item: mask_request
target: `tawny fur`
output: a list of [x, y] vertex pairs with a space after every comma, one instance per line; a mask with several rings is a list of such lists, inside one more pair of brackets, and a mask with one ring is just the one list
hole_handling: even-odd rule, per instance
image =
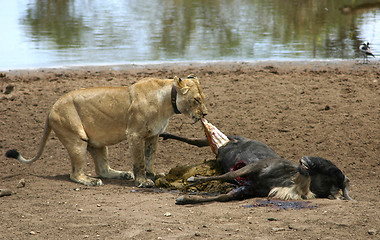
[[[96, 172], [100, 177], [109, 178], [135, 179], [136, 185], [142, 187], [154, 187], [154, 171], [153, 167], [159, 134], [164, 132], [169, 123], [169, 119], [175, 114], [173, 104], [183, 114], [189, 117], [195, 122], [208, 113], [204, 104], [205, 98], [197, 78], [193, 75], [189, 75], [186, 79], [177, 78], [171, 79], [156, 79], [152, 78], [137, 82], [129, 87], [101, 87], [82, 89], [71, 92], [61, 97], [53, 106], [47, 118], [43, 137], [37, 155], [30, 159], [25, 159], [16, 151], [8, 151], [7, 156], [15, 158], [22, 162], [30, 163], [38, 159], [41, 155], [52, 129], [58, 138], [66, 148], [71, 159], [72, 171], [69, 179], [82, 184], [91, 186], [103, 184], [100, 179], [90, 177], [85, 175], [86, 157], [88, 151], [94, 159]], [[131, 155], [133, 162], [133, 173], [113, 170], [109, 167], [107, 146], [121, 142], [128, 138]], [[176, 99], [172, 104], [172, 91], [175, 87]]]

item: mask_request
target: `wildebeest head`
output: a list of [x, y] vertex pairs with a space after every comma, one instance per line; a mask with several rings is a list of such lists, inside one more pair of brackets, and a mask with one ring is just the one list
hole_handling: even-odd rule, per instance
[[320, 157], [315, 157], [303, 156], [300, 161], [300, 165], [304, 168], [306, 168], [311, 178], [311, 184], [310, 188], [313, 193], [318, 197], [326, 197], [333, 196], [335, 199], [339, 191], [342, 190], [344, 198], [351, 200], [353, 200], [348, 196], [349, 180], [335, 164], [328, 160]]

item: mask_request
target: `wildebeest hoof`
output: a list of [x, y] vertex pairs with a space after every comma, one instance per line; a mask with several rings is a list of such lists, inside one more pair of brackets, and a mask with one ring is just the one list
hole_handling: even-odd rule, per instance
[[176, 204], [179, 205], [183, 205], [188, 204], [195, 203], [194, 201], [190, 201], [193, 200], [188, 196], [184, 195], [179, 197], [176, 199]]
[[185, 204], [184, 200], [184, 196], [181, 196], [176, 199], [176, 204], [181, 205]]
[[154, 187], [154, 182], [150, 179], [145, 180], [144, 182], [138, 183], [137, 184], [138, 187], [141, 188], [150, 188]]
[[197, 175], [199, 176], [193, 176], [188, 178], [187, 181], [188, 182], [190, 183], [189, 186], [193, 186], [199, 184], [207, 182], [208, 178], [209, 177], [201, 176]]
[[193, 176], [191, 177], [190, 177], [186, 180], [189, 182], [194, 182], [195, 181], [195, 177]]
[[193, 204], [200, 203], [199, 198], [198, 198], [194, 196], [183, 195], [179, 197], [176, 200], [176, 204], [178, 205]]

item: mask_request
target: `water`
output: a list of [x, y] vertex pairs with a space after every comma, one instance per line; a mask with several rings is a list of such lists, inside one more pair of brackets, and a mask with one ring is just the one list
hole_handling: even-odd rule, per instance
[[[360, 59], [358, 48], [361, 42], [370, 41], [374, 55], [380, 55], [380, 1], [333, 0], [213, 0], [146, 0], [142, 1], [124, 0], [0, 0], [0, 70], [11, 69], [81, 65], [95, 65], [189, 61], [224, 61], [293, 60]], [[346, 12], [342, 13], [342, 8], [347, 5], [354, 8], [346, 8]]]

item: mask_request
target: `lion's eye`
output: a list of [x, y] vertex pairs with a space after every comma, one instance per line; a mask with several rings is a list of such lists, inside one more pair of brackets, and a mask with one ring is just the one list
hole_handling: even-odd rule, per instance
[[199, 105], [201, 103], [199, 99], [195, 98], [194, 97], [195, 103], [196, 101]]

